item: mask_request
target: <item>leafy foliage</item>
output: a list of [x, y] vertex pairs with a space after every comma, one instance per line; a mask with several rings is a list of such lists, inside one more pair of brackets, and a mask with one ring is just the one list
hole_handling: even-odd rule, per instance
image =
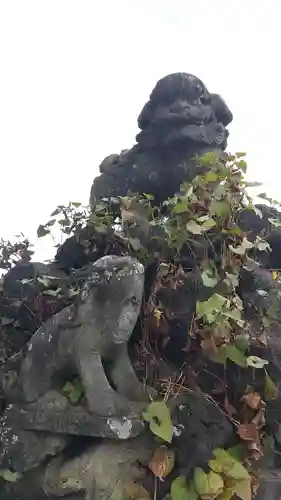
[[[240, 215], [246, 211], [258, 212], [246, 189], [253, 185], [245, 180], [247, 165], [243, 153], [218, 156], [211, 152], [197, 159], [200, 171], [191, 182], [182, 184], [178, 193], [158, 205], [150, 194], [131, 194], [123, 197], [105, 198], [93, 204], [92, 210], [77, 202], [70, 202], [67, 206], [59, 205], [52, 214], [48, 222], [39, 226], [37, 233], [39, 238], [50, 235], [54, 238], [58, 229], [64, 237], [74, 235], [78, 241], [84, 240], [105, 252], [113, 248], [121, 253], [134, 255], [147, 266], [153, 264], [156, 270], [150, 292], [142, 311], [144, 319], [144, 335], [153, 324], [153, 332], [156, 342], [168, 332], [171, 318], [185, 317], [185, 310], [171, 310], [158, 294], [163, 289], [170, 295], [183, 292], [192, 285], [194, 290], [195, 305], [188, 333], [186, 352], [196, 348], [197, 355], [209, 359], [226, 372], [227, 367], [232, 364], [254, 377], [257, 372], [264, 375], [264, 399], [268, 402], [277, 398], [277, 389], [267, 370], [267, 360], [251, 355], [250, 325], [237, 289], [242, 269], [251, 269], [257, 252], [267, 252], [271, 249], [261, 234], [255, 238], [245, 232], [240, 224]], [[181, 476], [174, 480], [171, 487], [171, 500], [197, 500], [198, 496], [206, 500], [228, 500], [235, 494], [243, 500], [251, 500], [251, 476], [243, 462], [244, 456], [236, 450], [215, 449], [207, 470], [197, 468], [189, 480]], [[173, 424], [169, 408], [165, 401], [157, 399], [151, 402], [143, 413], [143, 417], [160, 443], [149, 465], [151, 472], [161, 480], [170, 474], [176, 461], [175, 452], [162, 441], [171, 445], [173, 438]], [[265, 403], [260, 394], [250, 387], [234, 410], [238, 442], [253, 444], [252, 450], [262, 453], [262, 436]], [[0, 245], [0, 267], [8, 270], [20, 259], [29, 260], [32, 254], [29, 241], [25, 239], [15, 245], [3, 241]], [[71, 287], [68, 291], [59, 283], [54, 284], [49, 276], [37, 278], [43, 289], [40, 293], [57, 303], [64, 298], [71, 301], [79, 292], [79, 288]], [[78, 379], [66, 383], [62, 391], [74, 405], [83, 398], [83, 391]], [[263, 334], [276, 313], [272, 310], [263, 311], [256, 306], [256, 319]], [[219, 401], [222, 411], [228, 412], [230, 406], [225, 392], [224, 406]], [[272, 205], [280, 206], [278, 201], [267, 198], [263, 192], [260, 197]], [[271, 227], [279, 228], [280, 220], [270, 218]], [[146, 493], [134, 491], [131, 496], [146, 497]], [[246, 411], [251, 410], [252, 418], [245, 419]], [[265, 290], [259, 289], [260, 296], [268, 294]], [[278, 275], [274, 270], [273, 279], [278, 281]]]
[[171, 444], [173, 432], [173, 427], [169, 408], [167, 406], [164, 401], [155, 401], [151, 403], [143, 413], [143, 417], [145, 421], [149, 423], [150, 429], [155, 435], [167, 442]]
[[7, 241], [1, 238], [0, 241], [0, 270], [8, 270], [20, 261], [26, 262], [30, 261], [33, 254], [31, 242], [22, 234], [17, 236], [15, 242]]

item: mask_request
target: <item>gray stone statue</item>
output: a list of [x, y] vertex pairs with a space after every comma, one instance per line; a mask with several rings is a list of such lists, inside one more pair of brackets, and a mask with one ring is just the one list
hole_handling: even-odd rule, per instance
[[[49, 320], [35, 333], [23, 352], [8, 361], [2, 371], [2, 381], [7, 404], [10, 402], [0, 420], [1, 452], [0, 456], [1, 466], [22, 472], [36, 466], [47, 456], [58, 452], [69, 442], [69, 435], [79, 435], [126, 439], [138, 434], [144, 428], [139, 417], [141, 409], [147, 404], [146, 394], [136, 376], [127, 355], [127, 344], [138, 318], [142, 299], [144, 279], [144, 268], [140, 263], [129, 257], [105, 256], [92, 265], [87, 271], [78, 302], [64, 309]], [[79, 376], [85, 394], [83, 406], [73, 407], [59, 391], [63, 381], [75, 374]], [[105, 361], [111, 364], [111, 372], [116, 374], [116, 385], [120, 389], [120, 393], [112, 387], [105, 373], [103, 365]], [[120, 379], [129, 380], [127, 384], [120, 385]], [[136, 401], [129, 401], [130, 396]]]

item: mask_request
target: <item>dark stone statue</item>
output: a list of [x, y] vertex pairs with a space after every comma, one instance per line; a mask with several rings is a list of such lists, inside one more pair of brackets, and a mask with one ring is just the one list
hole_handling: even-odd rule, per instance
[[232, 114], [220, 96], [216, 94], [211, 94], [201, 80], [194, 76], [184, 73], [175, 73], [165, 77], [157, 83], [138, 118], [138, 124], [141, 131], [136, 138], [137, 144], [129, 150], [122, 151], [120, 155], [114, 154], [105, 158], [100, 166], [101, 175], [94, 179], [91, 191], [90, 204], [94, 204], [96, 199], [119, 195], [124, 196], [129, 192], [147, 193], [155, 196], [156, 200], [164, 200], [178, 191], [183, 180], [187, 181], [193, 177], [198, 167], [195, 156], [211, 151], [221, 152], [226, 149], [228, 133], [226, 127], [232, 120]]

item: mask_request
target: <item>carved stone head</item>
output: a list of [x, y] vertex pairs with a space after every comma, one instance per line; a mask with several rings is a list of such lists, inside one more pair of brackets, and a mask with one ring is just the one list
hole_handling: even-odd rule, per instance
[[144, 285], [144, 269], [143, 265], [133, 258], [128, 256], [115, 256], [109, 255], [99, 259], [92, 265], [84, 285], [82, 295], [82, 299], [84, 303], [82, 307], [83, 315], [87, 314], [93, 326], [99, 333], [105, 342], [110, 342], [114, 344], [126, 343], [131, 335], [138, 318], [140, 310]]

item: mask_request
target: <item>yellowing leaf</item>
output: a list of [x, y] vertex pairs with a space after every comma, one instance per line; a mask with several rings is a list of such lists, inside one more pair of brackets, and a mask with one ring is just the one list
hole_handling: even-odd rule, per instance
[[216, 496], [222, 492], [224, 487], [224, 482], [221, 476], [213, 471], [211, 470], [208, 474], [208, 480], [209, 488], [208, 497], [210, 493], [214, 499], [213, 495]]
[[209, 466], [213, 471], [218, 473], [222, 473], [229, 478], [239, 480], [247, 479], [250, 477], [245, 467], [237, 460], [230, 455], [226, 450], [222, 449], [216, 449], [212, 452], [216, 459], [208, 461]]
[[194, 483], [195, 488], [198, 494], [204, 499], [213, 499], [223, 491], [224, 486], [224, 482], [221, 476], [212, 470], [207, 474], [200, 468], [195, 468], [193, 477]]
[[269, 401], [277, 399], [278, 394], [278, 390], [272, 379], [270, 377], [266, 370], [265, 372], [265, 398], [268, 402]]
[[237, 481], [235, 482], [232, 488], [233, 491], [240, 499], [245, 500], [252, 500], [251, 481], [251, 479], [245, 479], [247, 480]]
[[153, 312], [154, 318], [155, 316], [157, 326], [159, 326], [159, 324], [163, 314], [159, 309], [155, 308], [154, 308]]
[[181, 476], [180, 476], [174, 480], [171, 486], [171, 496], [172, 500], [197, 500], [198, 496], [198, 495], [195, 489], [193, 482], [187, 482], [185, 477]]
[[230, 488], [226, 488], [217, 498], [217, 500], [230, 500], [232, 498], [233, 494], [233, 490]]
[[167, 477], [173, 469], [175, 462], [175, 455], [174, 451], [165, 446], [161, 446], [155, 452], [152, 459], [149, 464], [150, 469], [156, 477], [163, 478]]
[[147, 409], [143, 413], [143, 419], [149, 423], [151, 432], [165, 441], [171, 444], [173, 432], [173, 427], [169, 408], [167, 406], [164, 401], [154, 401], [148, 405]]

